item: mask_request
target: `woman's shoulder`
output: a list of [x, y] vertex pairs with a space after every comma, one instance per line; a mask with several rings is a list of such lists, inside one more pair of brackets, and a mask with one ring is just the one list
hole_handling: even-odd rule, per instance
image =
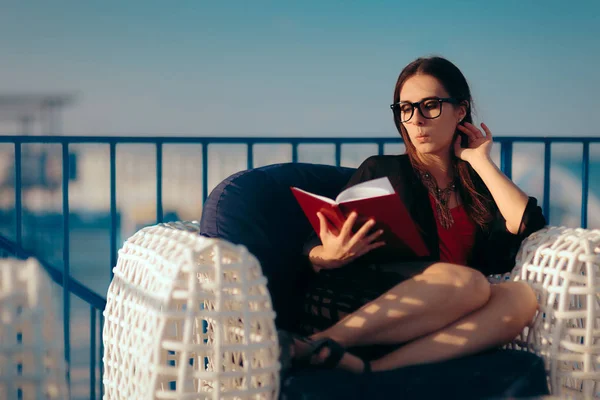
[[399, 167], [404, 168], [411, 165], [407, 154], [402, 154], [400, 155], [373, 155], [364, 160], [360, 167], [368, 167], [371, 169], [378, 169], [397, 168]]
[[375, 155], [368, 158], [360, 165], [358, 173], [362, 176], [362, 180], [374, 179], [384, 177], [388, 177], [397, 190], [403, 186], [410, 185], [414, 178], [414, 174], [408, 155], [404, 154], [400, 155]]

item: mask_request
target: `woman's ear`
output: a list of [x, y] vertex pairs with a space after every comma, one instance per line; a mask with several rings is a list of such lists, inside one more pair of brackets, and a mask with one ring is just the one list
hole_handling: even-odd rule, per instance
[[470, 105], [468, 101], [466, 100], [464, 100], [460, 102], [459, 107], [459, 122], [464, 120], [463, 119], [467, 116], [468, 112]]

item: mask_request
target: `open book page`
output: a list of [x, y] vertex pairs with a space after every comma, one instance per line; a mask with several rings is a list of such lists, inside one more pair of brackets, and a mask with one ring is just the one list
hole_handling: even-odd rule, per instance
[[338, 203], [360, 200], [361, 199], [378, 197], [393, 194], [395, 191], [387, 177], [384, 177], [360, 183], [344, 190], [336, 197], [335, 202]]

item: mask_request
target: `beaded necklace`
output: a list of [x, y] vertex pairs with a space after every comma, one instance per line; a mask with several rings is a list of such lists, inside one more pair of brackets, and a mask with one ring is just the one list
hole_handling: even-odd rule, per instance
[[435, 201], [436, 215], [441, 225], [444, 229], [448, 229], [453, 225], [454, 220], [448, 205], [450, 196], [456, 189], [455, 179], [453, 179], [447, 187], [443, 189], [440, 189], [432, 175], [428, 172], [416, 169], [421, 180], [433, 197]]

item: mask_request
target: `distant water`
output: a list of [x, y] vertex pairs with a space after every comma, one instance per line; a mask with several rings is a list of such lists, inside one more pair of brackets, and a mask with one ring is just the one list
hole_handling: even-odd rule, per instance
[[[590, 176], [589, 181], [589, 192], [600, 198], [600, 162], [590, 162], [589, 173]], [[575, 176], [581, 180], [582, 174], [582, 163], [575, 161], [569, 161], [567, 162], [561, 162], [559, 165], [567, 170]]]

